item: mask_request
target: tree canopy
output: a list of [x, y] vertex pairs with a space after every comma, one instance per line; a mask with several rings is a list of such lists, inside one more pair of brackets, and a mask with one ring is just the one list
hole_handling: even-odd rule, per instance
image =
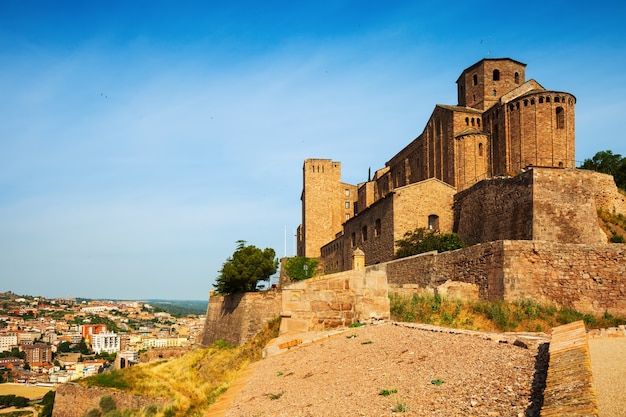
[[442, 252], [461, 248], [465, 246], [462, 242], [458, 234], [452, 233], [442, 234], [435, 230], [428, 230], [424, 228], [418, 228], [413, 231], [406, 232], [403, 238], [396, 241], [397, 250], [396, 255], [399, 258], [410, 256], [435, 250]]
[[302, 280], [311, 278], [315, 275], [316, 269], [319, 263], [317, 259], [313, 258], [303, 257], [293, 257], [288, 259], [285, 263], [285, 271], [287, 275], [293, 280]]
[[239, 239], [237, 248], [233, 254], [223, 265], [214, 287], [222, 294], [229, 294], [255, 291], [258, 281], [267, 280], [275, 273], [278, 267], [278, 261], [276, 258], [274, 249], [266, 248], [262, 250], [253, 245], [246, 245], [245, 241]]
[[580, 168], [592, 170], [598, 172], [609, 174], [613, 176], [616, 184], [620, 188], [626, 190], [626, 157], [623, 157], [619, 154], [614, 154], [609, 150], [597, 152], [592, 158], [585, 159]]

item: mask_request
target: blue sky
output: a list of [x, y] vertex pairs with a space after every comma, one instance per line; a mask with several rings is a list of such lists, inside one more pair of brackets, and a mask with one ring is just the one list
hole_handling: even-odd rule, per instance
[[573, 7], [570, 1], [495, 3], [447, 2], [444, 8], [433, 2], [397, 1], [264, 1], [199, 2], [149, 1], [53, 1], [0, 0], [0, 291], [55, 297], [206, 299], [222, 264], [234, 250], [239, 239], [262, 248], [273, 247], [279, 257], [294, 254], [294, 232], [300, 221], [301, 169], [305, 158], [326, 158], [342, 162], [343, 181], [356, 184], [367, 179], [368, 168], [377, 169], [421, 132], [435, 104], [456, 104], [456, 79], [464, 69], [485, 57], [508, 57], [527, 63], [526, 75], [551, 90], [566, 91], [576, 95], [577, 160], [582, 161], [603, 149], [626, 155], [621, 124], [626, 98], [626, 29], [626, 5]]

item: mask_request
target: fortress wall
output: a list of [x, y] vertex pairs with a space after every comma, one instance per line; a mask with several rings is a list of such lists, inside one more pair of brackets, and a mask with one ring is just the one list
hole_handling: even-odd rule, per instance
[[599, 226], [596, 205], [596, 182], [592, 172], [570, 169], [548, 169], [536, 168], [531, 171], [533, 178], [533, 203], [534, 207], [533, 230], [533, 239], [559, 242], [578, 243], [607, 243], [607, 238]]
[[533, 202], [532, 175], [529, 171], [511, 178], [495, 178], [482, 181], [470, 188], [460, 192], [454, 197], [454, 231], [459, 234], [463, 242], [470, 245], [480, 243], [506, 239], [525, 240], [532, 240]]
[[436, 291], [449, 281], [459, 282], [472, 285], [477, 289], [478, 299], [495, 300], [504, 298], [503, 277], [504, 261], [503, 256], [502, 241], [477, 245], [454, 251], [439, 253], [431, 252], [401, 259], [384, 264], [391, 291], [396, 293], [428, 291]]
[[284, 287], [282, 292], [281, 333], [314, 331], [338, 327], [348, 326], [353, 323], [375, 319], [388, 319], [390, 310], [387, 288], [387, 279], [384, 272], [374, 267], [359, 271], [353, 270], [297, 282]]
[[405, 294], [409, 292], [440, 292], [452, 282], [459, 282], [477, 287], [477, 298], [491, 300], [503, 299], [509, 301], [532, 299], [538, 302], [573, 308], [584, 313], [626, 315], [626, 244], [569, 244], [541, 241], [497, 241], [439, 254], [434, 252], [408, 257], [378, 266], [386, 270], [391, 292]]
[[626, 215], [626, 195], [619, 192], [612, 175], [599, 173], [593, 171], [579, 170], [589, 176], [594, 183], [595, 199], [597, 208], [611, 212], [620, 213]]
[[223, 296], [210, 296], [201, 343], [204, 346], [208, 346], [217, 340], [222, 340], [238, 346], [243, 344], [255, 336], [265, 326], [267, 322], [279, 315], [281, 310], [281, 291], [271, 290], [262, 292], [253, 292], [242, 294], [234, 294]]
[[510, 301], [527, 298], [544, 303], [550, 303], [563, 307], [570, 307], [585, 313], [603, 314], [605, 312], [622, 316], [626, 316], [626, 244], [569, 244], [541, 241], [526, 242], [522, 241], [505, 241], [503, 245], [504, 257], [506, 261], [503, 273], [504, 278], [505, 300]]

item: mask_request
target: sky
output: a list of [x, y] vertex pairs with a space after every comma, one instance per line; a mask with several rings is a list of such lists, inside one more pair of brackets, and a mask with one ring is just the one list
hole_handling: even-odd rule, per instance
[[295, 255], [295, 231], [301, 220], [302, 165], [305, 158], [322, 158], [342, 162], [342, 181], [356, 184], [367, 180], [368, 169], [376, 170], [421, 133], [436, 104], [457, 104], [455, 81], [463, 70], [481, 59], [509, 57], [527, 64], [526, 79], [535, 79], [548, 90], [566, 91], [576, 96], [576, 158], [580, 163], [603, 149], [626, 155], [622, 119], [626, 101], [626, 6], [618, 2], [610, 7], [561, 1], [479, 3], [472, 2], [366, 1], [202, 1], [126, 0], [56, 1], [0, 0], [0, 290], [25, 295], [119, 299], [206, 299], [221, 268], [241, 239], [260, 248], [274, 248], [278, 257]]

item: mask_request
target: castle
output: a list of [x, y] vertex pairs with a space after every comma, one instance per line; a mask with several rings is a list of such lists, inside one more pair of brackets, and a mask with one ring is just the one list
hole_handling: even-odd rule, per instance
[[[297, 255], [320, 258], [326, 273], [351, 269], [352, 252], [358, 247], [365, 252], [367, 266], [389, 261], [395, 258], [395, 241], [402, 238], [407, 231], [423, 228], [459, 233], [464, 241], [470, 244], [503, 239], [545, 240], [548, 232], [540, 234], [538, 211], [534, 199], [539, 194], [537, 174], [545, 178], [546, 168], [570, 176], [575, 169], [575, 98], [571, 93], [547, 90], [533, 79], [526, 81], [525, 64], [509, 58], [481, 60], [463, 71], [457, 81], [458, 105], [436, 105], [422, 133], [394, 156], [366, 182], [356, 185], [341, 182], [341, 163], [326, 159], [307, 159], [303, 166], [302, 222], [297, 231]], [[482, 192], [476, 190], [479, 183], [498, 178], [512, 178], [530, 170], [534, 171], [534, 175], [517, 178], [524, 183], [516, 188], [530, 187], [532, 196], [507, 193], [504, 189], [492, 197], [519, 215], [516, 224], [498, 223], [505, 226], [493, 232], [495, 217], [485, 217], [490, 207], [483, 207], [475, 212], [468, 208], [468, 202], [480, 195], [485, 199], [485, 184]], [[601, 243], [607, 239], [592, 225], [572, 238], [548, 239], [570, 243]], [[533, 207], [520, 208], [525, 202]], [[587, 181], [603, 181], [596, 178]]]
[[[298, 228], [297, 255], [318, 258], [322, 269], [319, 275], [303, 281], [292, 281], [281, 271], [279, 290], [211, 297], [202, 342], [205, 346], [220, 338], [239, 345], [271, 318], [281, 316], [281, 334], [308, 332], [390, 317], [390, 295], [437, 294], [453, 298], [514, 301], [530, 299], [540, 303], [572, 308], [585, 313], [626, 315], [626, 245], [610, 243], [598, 220], [598, 210], [626, 214], [626, 195], [618, 191], [612, 176], [575, 168], [574, 95], [545, 89], [534, 80], [525, 81], [525, 65], [509, 58], [482, 60], [463, 71], [458, 80], [458, 106], [436, 105], [424, 131], [363, 183], [356, 185], [341, 182], [341, 163], [326, 159], [307, 159], [303, 166], [302, 223]], [[395, 242], [417, 227], [457, 233], [469, 247], [442, 253], [430, 252], [396, 260]]]

